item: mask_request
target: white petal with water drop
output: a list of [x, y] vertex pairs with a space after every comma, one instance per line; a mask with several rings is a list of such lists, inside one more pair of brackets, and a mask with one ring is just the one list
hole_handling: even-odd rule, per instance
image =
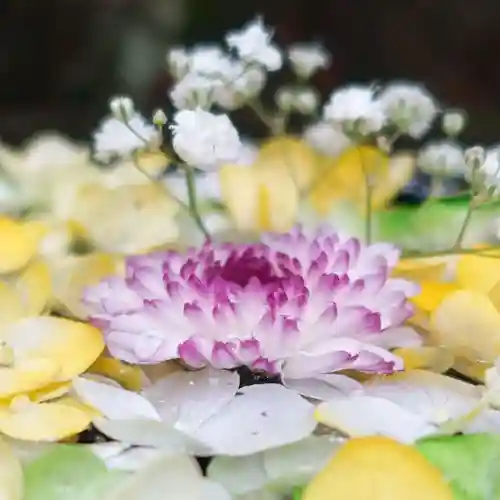
[[216, 454], [238, 456], [247, 455], [275, 447], [298, 441], [310, 435], [317, 426], [313, 416], [314, 408], [311, 404], [295, 392], [277, 384], [266, 385], [256, 385], [243, 388], [237, 394], [221, 411], [208, 420], [192, 436], [212, 447]]
[[239, 376], [232, 372], [206, 369], [192, 372], [176, 372], [160, 380], [145, 390], [143, 394], [154, 406], [164, 421], [173, 423], [177, 429], [189, 433], [195, 430], [212, 416], [219, 412], [223, 407], [229, 403], [238, 389], [239, 383]]

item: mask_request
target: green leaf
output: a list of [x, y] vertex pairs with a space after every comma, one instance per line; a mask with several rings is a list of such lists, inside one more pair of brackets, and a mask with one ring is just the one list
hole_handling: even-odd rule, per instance
[[89, 450], [77, 445], [60, 445], [37, 458], [25, 467], [25, 500], [95, 500], [124, 477], [126, 473], [115, 471], [108, 471], [105, 464]]
[[295, 487], [292, 494], [292, 500], [301, 500], [304, 488], [305, 487]]
[[449, 480], [456, 500], [496, 500], [500, 498], [500, 435], [492, 434], [475, 434], [471, 435], [444, 436], [422, 439], [415, 445], [427, 459], [441, 470]]

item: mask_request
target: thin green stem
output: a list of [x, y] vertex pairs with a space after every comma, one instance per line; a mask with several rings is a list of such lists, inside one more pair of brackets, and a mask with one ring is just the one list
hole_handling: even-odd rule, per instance
[[143, 169], [139, 162], [138, 155], [134, 155], [132, 159], [133, 159], [134, 167], [142, 174], [152, 183], [156, 185], [163, 190], [168, 197], [172, 199], [181, 206], [181, 208], [189, 212], [190, 212], [189, 206], [180, 199], [170, 192], [161, 180], [151, 175], [150, 173]]
[[282, 119], [277, 119], [273, 116], [268, 113], [260, 101], [261, 100], [253, 99], [247, 103], [247, 105], [270, 131], [272, 135], [277, 136], [283, 133], [284, 123]]
[[[500, 246], [495, 247], [491, 247], [483, 249], [465, 249], [461, 248], [453, 249], [454, 248], [432, 252], [408, 252], [403, 254], [402, 258], [407, 259], [425, 259], [437, 257], [443, 257], [457, 255], [463, 255], [470, 254], [477, 255], [483, 257], [493, 258], [500, 259]], [[491, 254], [492, 251], [498, 251], [499, 253], [498, 255]]]
[[461, 248], [468, 228], [470, 224], [471, 220], [475, 207], [474, 200], [470, 200], [472, 201], [468, 204], [466, 215], [461, 228], [454, 245], [453, 244], [453, 249], [457, 249]]
[[365, 184], [366, 193], [365, 202], [365, 218], [364, 223], [365, 243], [370, 246], [372, 239], [372, 222], [373, 212], [372, 208], [373, 188], [370, 173], [369, 173], [365, 164], [361, 148], [358, 148], [363, 176]]
[[189, 166], [185, 164], [184, 168], [186, 176], [186, 183], [188, 195], [188, 202], [189, 209], [191, 216], [207, 240], [210, 240], [210, 235], [204, 224], [199, 212], [197, 205], [196, 188], [195, 177], [193, 169]]

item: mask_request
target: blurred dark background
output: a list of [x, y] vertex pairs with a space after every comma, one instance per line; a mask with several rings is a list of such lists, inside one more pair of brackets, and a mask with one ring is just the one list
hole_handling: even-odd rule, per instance
[[319, 74], [315, 82], [325, 96], [334, 86], [349, 82], [378, 81], [399, 78], [422, 81], [445, 105], [463, 107], [469, 112], [472, 122], [465, 139], [485, 143], [496, 142], [500, 137], [500, 65], [496, 62], [500, 49], [500, 2], [495, 0], [302, 0], [1, 0], [0, 5], [0, 138], [11, 143], [18, 143], [38, 130], [58, 130], [76, 139], [86, 139], [105, 112], [108, 98], [115, 93], [130, 93], [145, 112], [166, 104], [166, 92], [169, 82], [165, 67], [165, 55], [169, 46], [202, 41], [219, 41], [227, 30], [239, 27], [257, 14], [263, 14], [267, 24], [275, 27], [277, 41], [281, 44], [310, 40], [321, 41], [333, 53], [334, 63], [330, 71]]

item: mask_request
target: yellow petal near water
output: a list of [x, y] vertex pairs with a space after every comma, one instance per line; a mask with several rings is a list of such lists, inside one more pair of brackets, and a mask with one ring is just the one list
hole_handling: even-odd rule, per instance
[[42, 316], [44, 317], [28, 318], [19, 321], [0, 332], [0, 339], [5, 341], [13, 348], [17, 355], [24, 359], [33, 359], [44, 358], [57, 366], [57, 373], [52, 382], [65, 381], [69, 380], [85, 371], [98, 357], [104, 349], [104, 344], [101, 331], [88, 324], [57, 317]]
[[55, 402], [35, 403], [27, 403], [20, 407], [0, 408], [0, 432], [12, 438], [33, 441], [55, 441], [75, 435], [88, 427], [94, 417], [93, 413], [63, 398]]
[[15, 455], [10, 446], [2, 440], [0, 440], [0, 499], [5, 500], [22, 500], [24, 487], [22, 466], [20, 461]]
[[36, 243], [25, 231], [21, 223], [5, 217], [0, 217], [0, 274], [9, 273], [17, 271], [24, 267], [35, 254], [37, 250]]
[[500, 314], [487, 296], [475, 291], [461, 290], [451, 294], [445, 298], [431, 316], [430, 327], [430, 336], [434, 345], [446, 346], [458, 355], [472, 361], [494, 362], [495, 358], [500, 355]]
[[453, 500], [452, 492], [440, 471], [430, 463], [414, 448], [383, 437], [354, 438], [342, 446], [323, 470], [307, 486], [303, 495], [303, 500], [425, 500]]

